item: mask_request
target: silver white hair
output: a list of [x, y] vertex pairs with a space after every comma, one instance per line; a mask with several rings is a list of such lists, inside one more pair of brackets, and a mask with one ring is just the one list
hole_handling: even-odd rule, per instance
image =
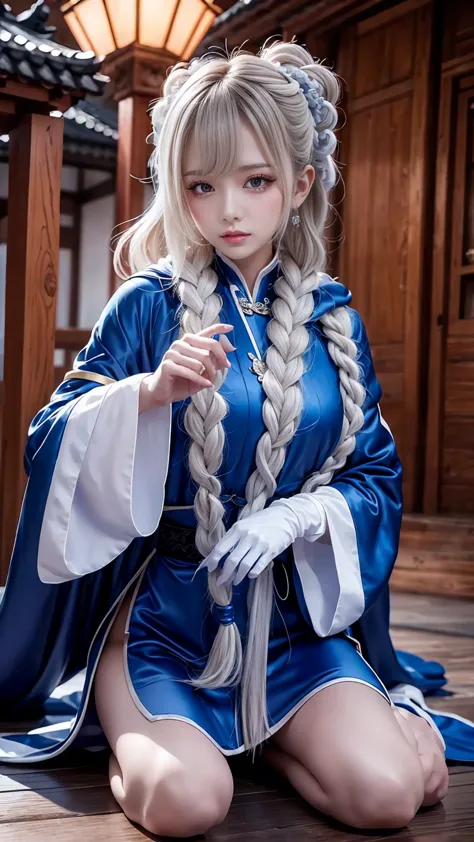
[[[266, 428], [256, 447], [256, 467], [246, 483], [246, 505], [239, 511], [239, 520], [263, 508], [277, 488], [277, 480], [285, 461], [286, 448], [298, 428], [303, 406], [301, 379], [304, 372], [303, 356], [310, 340], [306, 324], [314, 310], [314, 296], [326, 258], [323, 233], [329, 206], [323, 177], [317, 177], [299, 210], [300, 224], [296, 229], [290, 223], [295, 176], [310, 162], [333, 183], [334, 166], [332, 156], [338, 86], [335, 75], [296, 43], [279, 42], [263, 47], [258, 56], [240, 50], [230, 57], [208, 56], [173, 66], [152, 115], [156, 145], [152, 158], [155, 197], [143, 217], [122, 236], [115, 257], [116, 268], [124, 276], [157, 261], [158, 255], [170, 254], [173, 267], [173, 280], [181, 305], [181, 332], [195, 333], [220, 320], [222, 301], [216, 291], [217, 277], [212, 265], [215, 253], [209, 243], [203, 243], [188, 209], [181, 178], [184, 151], [190, 138], [197, 135], [204, 157], [203, 170], [217, 174], [231, 170], [236, 159], [236, 130], [239, 119], [245, 118], [283, 179], [283, 215], [273, 243], [278, 247], [281, 273], [274, 286], [276, 296], [267, 330], [269, 344], [265, 360], [263, 417]], [[196, 687], [220, 687], [241, 682], [244, 746], [253, 749], [269, 736], [266, 696], [267, 656], [273, 597], [273, 575], [271, 564], [249, 587], [248, 637], [244, 654], [237, 625], [220, 625], [203, 674], [190, 682]], [[219, 476], [226, 436], [222, 423], [229, 406], [219, 391], [226, 373], [220, 373], [214, 388], [203, 390], [193, 395], [185, 413], [185, 428], [190, 438], [189, 469], [198, 487], [194, 503], [197, 524], [196, 547], [205, 557], [226, 532]], [[331, 358], [337, 366], [345, 415], [338, 447], [317, 472], [305, 479], [301, 491], [314, 491], [331, 480], [355, 448], [355, 435], [362, 426], [365, 391], [361, 383], [348, 311], [341, 306], [320, 318]], [[282, 67], [302, 70], [313, 82], [328, 107], [321, 110], [317, 128], [297, 78], [282, 72]], [[231, 601], [231, 589], [217, 586], [217, 572], [209, 574], [209, 591], [216, 604], [225, 605]], [[321, 142], [314, 138], [316, 130], [321, 134]]]

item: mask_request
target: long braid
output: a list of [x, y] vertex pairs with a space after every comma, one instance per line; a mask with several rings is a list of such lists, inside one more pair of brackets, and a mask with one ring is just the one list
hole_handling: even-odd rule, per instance
[[[181, 327], [184, 332], [195, 333], [220, 320], [221, 298], [215, 292], [217, 281], [209, 248], [196, 248], [190, 261], [184, 253], [195, 241], [195, 229], [190, 220], [180, 178], [185, 145], [193, 132], [205, 138], [203, 167], [206, 172], [225, 172], [235, 158], [234, 141], [237, 121], [244, 112], [252, 128], [259, 127], [283, 174], [289, 149], [297, 171], [311, 160], [317, 172], [316, 182], [300, 208], [301, 224], [296, 232], [283, 218], [273, 240], [279, 243], [282, 275], [275, 284], [276, 297], [267, 331], [266, 371], [262, 383], [266, 396], [263, 407], [264, 431], [256, 447], [256, 468], [246, 483], [246, 504], [239, 514], [239, 520], [264, 508], [269, 497], [274, 494], [285, 459], [286, 448], [297, 430], [303, 406], [302, 386], [303, 356], [310, 340], [306, 325], [314, 309], [313, 295], [325, 257], [322, 235], [328, 208], [326, 193], [334, 183], [335, 169], [331, 157], [337, 142], [332, 131], [337, 121], [336, 103], [338, 88], [334, 75], [299, 45], [282, 43], [263, 48], [260, 59], [242, 54], [228, 58], [195, 59], [189, 64], [176, 64], [164, 85], [164, 96], [154, 108], [156, 200], [138, 225], [122, 236], [122, 248], [129, 246], [132, 256], [144, 261], [153, 250], [167, 249], [176, 258], [174, 279], [183, 308]], [[242, 721], [246, 748], [254, 748], [269, 735], [266, 696], [267, 655], [273, 598], [273, 574], [271, 565], [249, 585], [249, 619], [245, 659], [237, 624], [220, 624], [204, 673], [190, 683], [197, 687], [220, 687], [237, 683], [242, 676]], [[190, 438], [189, 469], [198, 487], [194, 503], [197, 524], [196, 547], [205, 557], [225, 534], [224, 508], [220, 500], [221, 484], [216, 475], [222, 464], [225, 435], [222, 421], [229, 408], [219, 390], [227, 374], [219, 371], [214, 388], [200, 391], [192, 397], [185, 414], [185, 428]], [[321, 319], [330, 354], [339, 371], [345, 417], [338, 446], [319, 471], [305, 481], [303, 491], [311, 491], [330, 481], [355, 447], [355, 435], [363, 423], [362, 406], [365, 394], [360, 382], [349, 316], [341, 307]], [[216, 586], [219, 569], [208, 577], [210, 595], [219, 606], [230, 604], [233, 589]], [[284, 200], [288, 207], [291, 189], [288, 178], [284, 179]]]
[[[275, 283], [276, 298], [272, 307], [272, 319], [266, 328], [270, 344], [266, 353], [267, 370], [264, 375], [262, 385], [267, 397], [263, 406], [263, 418], [267, 428], [257, 444], [256, 469], [248, 479], [245, 494], [247, 503], [240, 513], [240, 519], [264, 508], [266, 501], [274, 492], [277, 486], [277, 479], [285, 460], [286, 445], [292, 440], [298, 426], [303, 406], [301, 379], [303, 372], [303, 355], [309, 343], [309, 334], [305, 324], [310, 317], [314, 307], [313, 290], [318, 286], [318, 274], [312, 270], [303, 282], [299, 266], [289, 253], [282, 253], [281, 267], [283, 273]], [[273, 574], [271, 564], [249, 585], [249, 604], [250, 612], [242, 680], [242, 723], [245, 746], [254, 748], [267, 737], [269, 728], [266, 699], [266, 679], [270, 623], [273, 603]]]
[[[227, 402], [218, 391], [228, 372], [218, 372], [215, 388], [202, 390], [193, 395], [185, 413], [184, 424], [191, 441], [189, 453], [189, 466], [191, 474], [198, 487], [193, 504], [197, 522], [196, 545], [200, 553], [205, 557], [225, 534], [224, 515], [226, 510], [220, 500], [221, 482], [215, 475], [221, 466], [225, 436], [222, 420], [228, 412]], [[178, 294], [185, 308], [181, 322], [182, 332], [197, 333], [204, 328], [218, 322], [222, 303], [221, 297], [214, 292], [217, 284], [217, 275], [209, 264], [209, 256], [200, 266], [197, 258], [187, 266], [186, 279], [182, 277], [178, 284]], [[197, 687], [217, 687], [236, 683], [240, 678], [242, 666], [242, 645], [237, 625], [233, 623], [228, 625], [220, 625], [212, 647], [206, 667], [200, 677], [193, 680], [192, 684]], [[211, 596], [218, 605], [228, 605], [231, 601], [233, 588], [216, 585], [220, 569], [208, 574], [208, 585]]]
[[[311, 315], [314, 304], [312, 292], [318, 285], [318, 274], [313, 272], [302, 282], [300, 268], [289, 254], [283, 253], [281, 260], [282, 274], [275, 283], [276, 297], [267, 331], [270, 343], [266, 355], [267, 368], [262, 385], [266, 395], [262, 412], [267, 429], [258, 442], [256, 452], [256, 469], [248, 479], [245, 494], [247, 502], [238, 515], [240, 520], [264, 508], [266, 501], [276, 490], [278, 476], [284, 463], [286, 446], [292, 439], [298, 425], [302, 407], [301, 379], [303, 372], [303, 355], [310, 339], [305, 324]], [[185, 414], [185, 427], [192, 441], [189, 453], [190, 471], [199, 488], [195, 498], [195, 509], [197, 520], [196, 545], [203, 556], [207, 555], [225, 533], [223, 518], [225, 510], [220, 501], [221, 483], [215, 475], [221, 465], [224, 439], [222, 420], [227, 413], [227, 403], [217, 390], [225, 378], [225, 371], [213, 390], [204, 390], [195, 394]], [[262, 574], [250, 583], [248, 633], [242, 676], [242, 722], [245, 745], [249, 748], [257, 746], [268, 736], [269, 728], [266, 701], [266, 675], [269, 633], [273, 600], [273, 573], [271, 564]], [[311, 475], [302, 486], [302, 491], [311, 491], [331, 481], [335, 471], [342, 468], [355, 446], [355, 436], [364, 424], [362, 409], [366, 393], [359, 379], [359, 369], [356, 361], [357, 347], [353, 340], [350, 318], [345, 307], [339, 307], [320, 318], [328, 343], [328, 352], [338, 368], [344, 412], [341, 436], [337, 447], [318, 472]], [[179, 297], [186, 308], [182, 320], [182, 330], [196, 332], [218, 320], [222, 301], [214, 292], [218, 279], [208, 263], [200, 271], [196, 259], [178, 286]], [[191, 683], [198, 687], [217, 687], [232, 684], [239, 680], [242, 669], [242, 653], [240, 636], [236, 625], [220, 625], [203, 674]], [[217, 571], [209, 575], [209, 588], [212, 598], [221, 606], [231, 601], [232, 589], [216, 586]]]
[[339, 307], [321, 317], [320, 321], [328, 341], [328, 352], [338, 368], [341, 394], [344, 408], [343, 424], [339, 442], [333, 454], [329, 456], [319, 470], [306, 479], [302, 487], [302, 492], [314, 491], [320, 486], [331, 482], [335, 472], [343, 467], [356, 445], [356, 434], [364, 425], [364, 415], [362, 409], [365, 400], [366, 392], [359, 379], [359, 368], [356, 361], [358, 347], [352, 338], [352, 326], [346, 307]]
[[[303, 288], [316, 287], [313, 274], [298, 286], [279, 278], [277, 291], [278, 297], [273, 306], [274, 319], [270, 322], [267, 332], [273, 344], [268, 350], [266, 357], [269, 368], [263, 379], [263, 387], [267, 395], [267, 411], [264, 416], [269, 431], [262, 436], [257, 446], [257, 469], [249, 479], [246, 490], [248, 503], [240, 515], [244, 517], [256, 510], [250, 503], [252, 491], [257, 490], [257, 501], [260, 486], [264, 486], [262, 493], [274, 485], [268, 482], [272, 472], [270, 464], [276, 465], [279, 472], [286, 445], [295, 432], [299, 419], [301, 392], [299, 380], [302, 374], [302, 351], [295, 357], [291, 349], [299, 350], [297, 338], [302, 329], [309, 336], [304, 324], [311, 315], [306, 309], [313, 306], [313, 294], [297, 295]], [[336, 471], [343, 467], [356, 445], [356, 434], [364, 424], [363, 406], [365, 399], [365, 390], [359, 379], [359, 368], [356, 361], [357, 345], [352, 339], [352, 327], [347, 308], [339, 307], [321, 317], [320, 321], [328, 341], [328, 351], [338, 370], [344, 412], [340, 439], [334, 453], [328, 457], [320, 470], [311, 475], [302, 486], [302, 492], [313, 492], [320, 486], [330, 483]], [[266, 679], [269, 633], [273, 600], [273, 572], [270, 564], [250, 585], [249, 593], [250, 609], [248, 637], [244, 658], [242, 685], [242, 721], [245, 745], [254, 748], [269, 736], [266, 696]], [[292, 388], [299, 390], [288, 403], [299, 407], [292, 421], [290, 417], [285, 418], [283, 395]], [[296, 281], [299, 271], [297, 265], [288, 255], [282, 261], [287, 277]], [[288, 312], [282, 304], [283, 300], [288, 307], [297, 303], [292, 312], [293, 329], [288, 333]], [[294, 362], [291, 373], [284, 366], [290, 361]], [[268, 439], [273, 443], [272, 452], [268, 452]], [[279, 420], [278, 428], [272, 426], [275, 419]], [[298, 316], [302, 317], [302, 322], [298, 323]]]

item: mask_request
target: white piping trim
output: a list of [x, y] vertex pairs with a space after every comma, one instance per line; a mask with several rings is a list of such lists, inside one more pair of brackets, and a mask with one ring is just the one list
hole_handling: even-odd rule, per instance
[[230, 285], [230, 290], [235, 302], [237, 310], [244, 324], [256, 354], [259, 360], [262, 360], [262, 355], [251, 330], [249, 324], [247, 317], [243, 314], [240, 306], [238, 302], [237, 296], [235, 291], [239, 289], [237, 285]]
[[[350, 683], [357, 683], [369, 687], [388, 701], [382, 692], [376, 687], [360, 679], [349, 677], [342, 677], [325, 683], [314, 688], [295, 705], [285, 716], [269, 729], [268, 735], [264, 742], [282, 728], [299, 710], [305, 703], [322, 690], [332, 685], [345, 682]], [[151, 715], [139, 700], [134, 690], [131, 690], [132, 697], [141, 713], [151, 722], [158, 721], [173, 720], [186, 722], [204, 734], [219, 750], [224, 756], [231, 756], [243, 753], [247, 750], [245, 745], [241, 745], [237, 748], [231, 750], [222, 748], [216, 740], [204, 729], [199, 724], [192, 720], [182, 716], [173, 714]]]
[[359, 655], [366, 665], [371, 671], [377, 679], [383, 688], [387, 696], [387, 700], [390, 704], [392, 708], [395, 706], [391, 698], [388, 690], [378, 675], [362, 654], [361, 645], [359, 641], [344, 631], [343, 633], [346, 638], [356, 644], [356, 648]]
[[279, 260], [279, 254], [277, 250], [271, 261], [264, 267], [259, 272], [254, 285], [253, 297], [244, 278], [240, 270], [235, 263], [218, 249], [216, 247], [215, 251], [218, 256], [236, 273], [244, 287], [246, 293], [251, 301], [255, 303], [258, 295], [260, 285], [263, 278], [276, 264]]
[[[123, 648], [123, 665], [126, 682], [131, 696], [137, 708], [147, 720], [152, 722], [159, 721], [172, 720], [185, 722], [194, 727], [207, 737], [221, 753], [227, 756], [237, 755], [246, 751], [245, 745], [241, 745], [235, 749], [225, 749], [201, 726], [191, 719], [177, 714], [164, 714], [152, 715], [140, 700], [135, 689], [129, 672], [128, 661], [129, 626], [134, 605], [145, 570], [143, 570], [140, 579], [137, 583], [130, 604], [125, 629]], [[369, 687], [380, 695], [393, 707], [389, 694], [377, 675], [360, 653], [360, 645], [356, 639], [346, 635], [349, 640], [356, 644], [357, 652], [371, 670], [385, 691], [386, 696], [376, 687], [361, 679], [349, 677], [343, 677], [326, 682], [314, 688], [294, 705], [287, 714], [269, 729], [267, 739], [272, 736], [311, 698], [322, 690], [331, 685], [346, 682], [358, 683]]]
[[[101, 645], [91, 674], [89, 683], [81, 714], [71, 732], [66, 740], [58, 746], [57, 750], [49, 753], [36, 753], [24, 757], [10, 756], [2, 762], [13, 763], [35, 763], [45, 759], [49, 759], [55, 757], [63, 752], [75, 738], [78, 730], [82, 724], [86, 713], [93, 682], [99, 661], [106, 641], [112, 625], [119, 610], [122, 599], [130, 588], [137, 577], [144, 573], [144, 570], [152, 557], [157, 552], [155, 548], [145, 560], [140, 568], [130, 580], [115, 601], [99, 625], [89, 647], [86, 663], [86, 671], [88, 665], [90, 654], [98, 634], [112, 611], [114, 612], [106, 631]], [[9, 732], [3, 732], [0, 736], [9, 736]], [[22, 736], [27, 735], [23, 731]]]
[[377, 404], [380, 422], [384, 428], [388, 431], [393, 441], [394, 439], [393, 434], [390, 427], [383, 416], [381, 410], [380, 404], [379, 403]]

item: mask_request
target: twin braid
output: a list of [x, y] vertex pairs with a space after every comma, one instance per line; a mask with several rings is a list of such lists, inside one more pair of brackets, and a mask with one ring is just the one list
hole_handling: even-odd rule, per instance
[[[239, 520], [264, 508], [267, 500], [276, 490], [278, 476], [284, 464], [286, 447], [293, 437], [298, 426], [303, 404], [301, 381], [303, 370], [303, 355], [310, 341], [306, 326], [314, 307], [313, 291], [318, 285], [318, 273], [312, 272], [302, 281], [300, 268], [288, 252], [283, 252], [281, 260], [282, 273], [275, 283], [276, 297], [267, 331], [270, 344], [266, 353], [267, 368], [262, 383], [266, 396], [262, 411], [266, 429], [256, 447], [256, 467], [246, 484], [246, 504], [239, 513]], [[269, 632], [273, 599], [273, 572], [271, 565], [250, 584], [250, 611], [246, 652], [243, 658], [240, 635], [235, 624], [220, 625], [204, 672], [190, 683], [197, 687], [218, 687], [234, 684], [242, 677], [242, 720], [245, 745], [253, 748], [269, 736], [266, 703], [266, 674]], [[196, 545], [202, 555], [206, 556], [225, 533], [224, 516], [225, 510], [220, 500], [221, 484], [215, 474], [221, 467], [225, 434], [222, 422], [228, 410], [227, 403], [218, 390], [227, 374], [219, 371], [215, 388], [198, 392], [192, 397], [185, 414], [184, 424], [191, 441], [189, 456], [190, 473], [198, 486], [194, 506], [197, 520]], [[340, 439], [335, 451], [318, 471], [305, 481], [301, 491], [310, 491], [330, 482], [335, 472], [343, 466], [355, 447], [355, 436], [364, 423], [362, 408], [366, 393], [359, 380], [356, 343], [351, 339], [352, 329], [347, 309], [340, 307], [321, 317], [330, 355], [338, 369], [344, 416]], [[223, 301], [215, 292], [218, 277], [210, 265], [212, 258], [208, 255], [199, 265], [197, 256], [178, 282], [178, 293], [184, 308], [181, 324], [182, 332], [195, 333], [218, 320]], [[209, 574], [209, 593], [218, 605], [227, 605], [232, 599], [232, 588], [216, 586], [217, 571]]]
[[[220, 499], [221, 483], [216, 474], [222, 463], [225, 434], [222, 421], [228, 411], [228, 404], [219, 392], [227, 372], [218, 371], [215, 388], [202, 390], [193, 395], [185, 413], [184, 426], [191, 440], [188, 460], [191, 474], [198, 487], [194, 502], [197, 523], [196, 536], [196, 546], [204, 558], [226, 533], [224, 522], [225, 509]], [[200, 262], [197, 255], [193, 263], [189, 262], [177, 286], [178, 295], [185, 309], [181, 319], [181, 333], [197, 333], [204, 328], [218, 322], [223, 300], [215, 291], [218, 276], [210, 266], [209, 255]], [[218, 687], [236, 683], [240, 677], [242, 666], [242, 644], [236, 623], [220, 625], [206, 666], [200, 677], [190, 682], [196, 687]], [[215, 603], [222, 606], [229, 604], [232, 598], [232, 587], [217, 586], [218, 569], [208, 575], [209, 592]]]
[[364, 425], [364, 415], [362, 409], [365, 400], [366, 392], [359, 378], [359, 369], [356, 359], [358, 351], [357, 346], [351, 337], [352, 329], [349, 315], [345, 307], [338, 307], [320, 318], [324, 333], [328, 340], [328, 351], [339, 371], [340, 390], [344, 409], [343, 423], [339, 442], [333, 454], [329, 456], [319, 470], [310, 476], [302, 486], [302, 492], [311, 492], [321, 485], [325, 485], [331, 482], [335, 472], [341, 469], [355, 448], [356, 442], [355, 435]]

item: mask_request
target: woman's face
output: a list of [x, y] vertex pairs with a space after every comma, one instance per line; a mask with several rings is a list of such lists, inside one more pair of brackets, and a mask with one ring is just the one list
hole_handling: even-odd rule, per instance
[[[196, 225], [205, 240], [233, 260], [238, 262], [260, 251], [271, 250], [272, 239], [279, 226], [283, 205], [282, 182], [280, 176], [266, 159], [252, 131], [241, 121], [239, 125], [237, 145], [239, 152], [235, 170], [218, 177], [203, 173], [200, 164], [200, 151], [196, 142], [190, 143], [184, 158], [183, 178], [189, 209]], [[222, 238], [226, 232], [236, 229], [248, 235], [239, 242]]]

